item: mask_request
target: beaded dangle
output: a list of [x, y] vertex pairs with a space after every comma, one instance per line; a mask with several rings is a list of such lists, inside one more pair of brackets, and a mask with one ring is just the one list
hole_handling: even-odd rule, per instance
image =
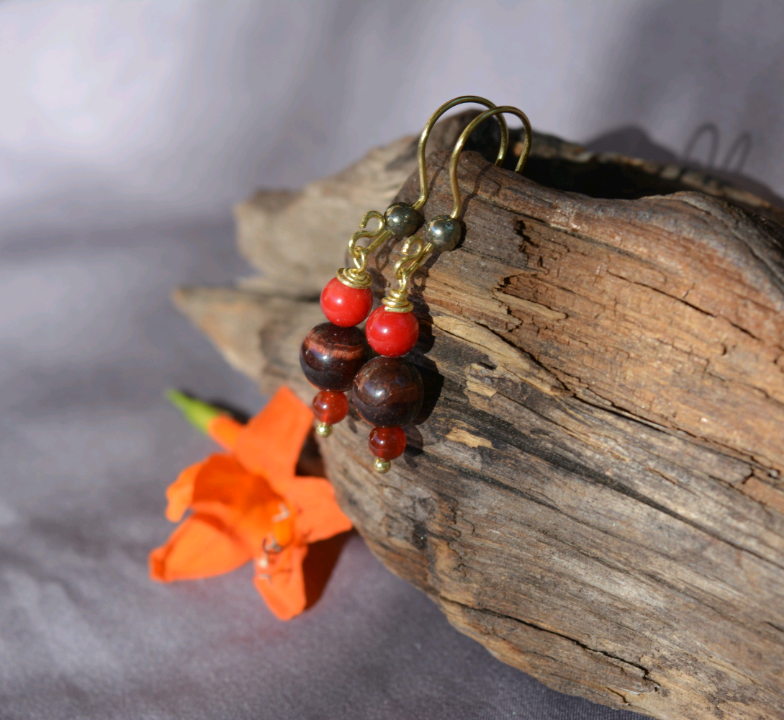
[[[355, 376], [352, 387], [352, 399], [360, 416], [373, 426], [369, 438], [369, 449], [375, 457], [374, 468], [383, 474], [390, 469], [392, 460], [400, 456], [406, 448], [406, 436], [403, 427], [417, 416], [422, 406], [424, 391], [422, 379], [416, 368], [401, 357], [415, 346], [419, 332], [419, 323], [412, 312], [413, 306], [408, 297], [410, 277], [431, 254], [454, 249], [466, 229], [461, 217], [462, 201], [457, 176], [457, 166], [461, 152], [473, 130], [487, 118], [504, 113], [514, 114], [522, 120], [524, 128], [524, 143], [515, 172], [521, 173], [530, 151], [532, 133], [530, 123], [523, 112], [513, 107], [505, 106], [487, 110], [475, 118], [465, 129], [456, 143], [450, 162], [449, 173], [454, 202], [452, 214], [433, 217], [424, 227], [423, 238], [417, 235], [407, 239], [402, 249], [402, 256], [393, 269], [397, 287], [389, 289], [381, 304], [369, 317], [366, 326], [366, 336], [369, 344], [380, 356], [368, 361]], [[506, 152], [506, 125], [502, 124], [502, 144], [496, 165], [502, 165]]]
[[[417, 153], [421, 186], [420, 196], [414, 204], [395, 202], [383, 213], [373, 210], [363, 216], [359, 230], [352, 235], [348, 245], [348, 253], [355, 267], [340, 268], [323, 289], [320, 299], [321, 308], [329, 322], [319, 324], [308, 333], [300, 349], [300, 363], [306, 378], [319, 389], [311, 407], [318, 422], [316, 429], [318, 435], [324, 438], [331, 436], [332, 426], [345, 418], [350, 408], [346, 392], [350, 390], [354, 377], [366, 361], [369, 353], [363, 332], [356, 327], [367, 318], [372, 307], [371, 278], [367, 271], [368, 257], [392, 236], [408, 237], [414, 234], [425, 221], [420, 212], [428, 197], [425, 154], [427, 140], [436, 121], [450, 108], [463, 103], [477, 103], [493, 109], [494, 104], [478, 96], [461, 96], [444, 104], [431, 116], [420, 137]], [[418, 324], [415, 319], [413, 325], [404, 319], [402, 324], [391, 323], [376, 325], [375, 335], [383, 336], [391, 331], [392, 346], [384, 346], [384, 351], [404, 354], [415, 344], [418, 334]], [[507, 126], [499, 116], [502, 132], [502, 145], [496, 164], [502, 163], [508, 144]], [[398, 339], [401, 327], [409, 330], [402, 343]], [[375, 230], [367, 227], [373, 219], [379, 223]], [[368, 239], [367, 246], [358, 244], [364, 238]]]

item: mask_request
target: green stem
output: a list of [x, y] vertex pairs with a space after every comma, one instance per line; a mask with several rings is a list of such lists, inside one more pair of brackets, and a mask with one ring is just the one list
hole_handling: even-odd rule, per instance
[[167, 389], [164, 396], [175, 406], [179, 409], [184, 417], [195, 427], [206, 434], [210, 422], [215, 418], [226, 413], [213, 406], [191, 397], [175, 389]]

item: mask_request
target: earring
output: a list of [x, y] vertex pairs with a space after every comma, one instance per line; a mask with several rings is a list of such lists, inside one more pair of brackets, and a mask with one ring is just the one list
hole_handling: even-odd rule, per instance
[[[331, 436], [333, 425], [346, 417], [349, 407], [347, 393], [351, 388], [353, 379], [367, 359], [368, 350], [363, 333], [356, 326], [367, 318], [373, 303], [371, 289], [372, 280], [367, 271], [368, 257], [392, 236], [412, 236], [425, 221], [420, 212], [429, 195], [425, 159], [426, 142], [436, 121], [450, 108], [463, 103], [477, 103], [492, 109], [496, 106], [484, 98], [473, 96], [461, 96], [444, 104], [431, 116], [420, 137], [417, 151], [421, 190], [419, 198], [412, 204], [397, 202], [390, 205], [384, 213], [372, 210], [365, 214], [360, 224], [360, 229], [351, 236], [348, 245], [348, 254], [355, 266], [340, 268], [323, 289], [320, 299], [321, 308], [329, 322], [322, 323], [313, 328], [304, 339], [300, 352], [300, 364], [306, 377], [319, 391], [314, 398], [312, 408], [318, 423], [316, 429], [318, 435], [324, 438]], [[508, 133], [505, 122], [499, 115], [502, 132], [502, 144], [496, 164], [502, 163], [508, 144]], [[375, 230], [366, 229], [371, 220], [379, 221]], [[366, 246], [358, 244], [364, 238], [370, 240]]]
[[[454, 203], [452, 214], [433, 217], [424, 227], [424, 237], [414, 236], [407, 239], [402, 249], [403, 256], [393, 268], [398, 287], [388, 290], [380, 306], [367, 319], [366, 334], [369, 345], [381, 355], [366, 363], [355, 377], [352, 386], [352, 399], [360, 416], [373, 426], [369, 436], [369, 449], [375, 457], [374, 468], [383, 474], [390, 469], [392, 460], [400, 456], [406, 448], [406, 436], [402, 426], [410, 422], [418, 415], [423, 402], [424, 388], [418, 369], [400, 357], [413, 348], [419, 333], [419, 323], [412, 312], [413, 306], [408, 297], [410, 278], [430, 254], [454, 249], [466, 229], [461, 217], [462, 201], [457, 176], [457, 167], [460, 155], [472, 131], [487, 118], [505, 113], [514, 114], [522, 120], [524, 128], [524, 143], [515, 172], [521, 173], [530, 151], [532, 136], [531, 126], [526, 115], [516, 108], [505, 106], [490, 109], [477, 116], [465, 129], [457, 141], [450, 160], [449, 174]], [[495, 164], [501, 165], [507, 151], [502, 138], [502, 150]]]

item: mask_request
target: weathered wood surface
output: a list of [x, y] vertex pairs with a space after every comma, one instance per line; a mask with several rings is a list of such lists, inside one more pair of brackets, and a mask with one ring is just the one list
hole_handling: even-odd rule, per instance
[[[341, 504], [382, 562], [432, 596], [455, 626], [485, 645], [493, 654], [559, 690], [661, 718], [784, 718], [784, 236], [775, 224], [713, 197], [693, 192], [628, 200], [594, 198], [546, 187], [495, 168], [475, 153], [466, 153], [460, 165], [461, 186], [467, 194], [465, 242], [451, 253], [430, 259], [418, 275], [413, 298], [424, 332], [412, 358], [424, 375], [428, 394], [422, 415], [408, 432], [410, 448], [387, 476], [375, 475], [366, 446], [367, 426], [355, 416], [342, 423], [321, 447]], [[267, 297], [257, 291], [197, 288], [178, 291], [175, 301], [222, 348], [234, 365], [258, 378], [266, 392], [286, 381], [306, 400], [314, 394], [299, 372], [296, 351], [303, 335], [322, 318], [312, 290], [299, 297]], [[551, 169], [581, 153], [541, 140], [532, 157], [532, 174], [572, 188], [575, 175]], [[426, 217], [451, 207], [443, 152], [430, 159], [436, 175]], [[378, 294], [389, 277], [400, 241], [375, 266]], [[320, 245], [319, 255], [338, 262], [345, 235]], [[775, 219], [780, 211], [745, 195], [732, 199]], [[353, 223], [369, 208], [384, 209], [390, 197], [351, 211]], [[411, 175], [399, 196], [412, 201], [418, 186]], [[634, 194], [628, 187], [608, 185], [609, 195]], [[640, 164], [608, 158], [629, 172]], [[303, 222], [307, 202], [291, 222]], [[262, 264], [264, 239], [255, 250]], [[277, 272], [263, 282], [274, 288]]]

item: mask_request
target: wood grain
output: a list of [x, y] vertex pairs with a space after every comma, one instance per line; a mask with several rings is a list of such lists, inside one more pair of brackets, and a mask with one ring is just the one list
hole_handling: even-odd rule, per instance
[[[661, 718], [784, 718], [784, 235], [772, 218], [780, 211], [743, 196], [734, 203], [694, 191], [618, 200], [618, 190], [608, 186], [608, 199], [559, 189], [557, 165], [580, 155], [569, 149], [554, 154], [548, 187], [491, 165], [477, 153], [464, 153], [459, 179], [466, 196], [464, 241], [455, 251], [430, 259], [417, 276], [413, 297], [423, 334], [411, 357], [425, 380], [425, 408], [408, 432], [409, 447], [387, 475], [374, 474], [366, 444], [369, 427], [353, 413], [321, 447], [342, 506], [383, 563], [430, 595], [456, 627], [485, 645], [491, 653], [561, 691]], [[199, 290], [179, 293], [179, 305], [228, 352], [245, 343], [240, 367], [251, 368], [266, 391], [285, 381], [309, 401], [314, 392], [298, 371], [297, 352], [302, 336], [322, 318], [311, 297], [274, 298], [247, 291]], [[426, 217], [448, 211], [451, 205], [443, 152], [430, 157], [435, 177]], [[399, 241], [374, 263], [377, 296], [388, 282]], [[412, 174], [398, 197], [413, 200], [419, 187]], [[534, 157], [546, 166], [548, 140]], [[573, 172], [560, 185], [573, 187]]]

